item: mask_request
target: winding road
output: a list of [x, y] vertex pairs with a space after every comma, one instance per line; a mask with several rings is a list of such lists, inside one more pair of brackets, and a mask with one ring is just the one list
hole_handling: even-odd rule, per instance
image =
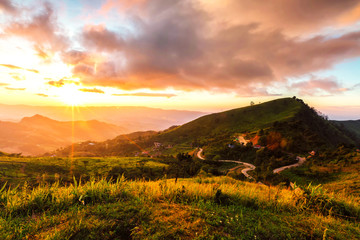
[[297, 167], [302, 165], [306, 160], [306, 158], [304, 157], [297, 156], [296, 158], [298, 161], [298, 163], [293, 164], [289, 165], [274, 169], [273, 172], [273, 173], [277, 174], [280, 173], [280, 172], [293, 167]]
[[202, 160], [204, 160], [206, 159], [202, 156], [201, 155], [203, 151], [203, 150], [201, 147], [200, 149], [197, 153], [197, 157]]
[[[248, 167], [241, 170], [241, 171], [244, 176], [249, 179], [254, 180], [254, 179], [250, 174], [249, 176], [248, 171], [252, 171], [256, 169], [256, 168], [257, 167], [252, 164], [244, 162], [233, 160], [217, 160], [220, 162], [230, 162], [240, 164], [246, 165], [244, 166]], [[293, 164], [284, 166], [279, 168], [274, 169], [272, 173], [277, 174], [285, 170], [293, 167], [297, 167], [302, 165], [306, 160], [306, 158], [304, 157], [297, 156], [296, 158], [298, 161], [298, 163]], [[203, 150], [201, 147], [197, 153], [197, 157], [202, 160], [205, 160], [205, 158], [201, 155], [203, 151]], [[230, 169], [230, 171], [233, 171], [239, 168], [239, 166]], [[244, 141], [246, 141], [245, 138]]]
[[[233, 160], [217, 160], [220, 162], [230, 162], [240, 164], [246, 165], [244, 166], [248, 167], [241, 170], [242, 173], [246, 178], [254, 180], [254, 178], [248, 174], [248, 170], [249, 171], [255, 170], [256, 167], [253, 165], [249, 163]], [[205, 158], [201, 155], [203, 151], [203, 150], [201, 147], [197, 153], [197, 157], [202, 160], [205, 160]], [[240, 167], [238, 166], [236, 167], [229, 170], [235, 170]]]
[[[241, 171], [243, 175], [249, 179], [255, 180], [254, 179], [250, 174], [249, 176], [248, 171], [256, 170], [254, 169], [257, 168], [253, 165], [249, 163], [233, 160], [219, 160], [219, 162], [231, 162], [239, 164], [242, 164], [246, 166], [247, 168], [242, 169]], [[235, 170], [240, 167], [238, 166], [236, 167], [229, 170], [231, 171]]]

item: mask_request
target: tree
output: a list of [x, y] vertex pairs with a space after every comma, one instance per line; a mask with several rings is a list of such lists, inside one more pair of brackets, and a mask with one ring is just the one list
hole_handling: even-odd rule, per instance
[[259, 137], [260, 136], [263, 136], [264, 134], [264, 130], [262, 129], [261, 128], [258, 132]]
[[250, 106], [253, 106], [255, 104], [252, 100], [250, 103]]

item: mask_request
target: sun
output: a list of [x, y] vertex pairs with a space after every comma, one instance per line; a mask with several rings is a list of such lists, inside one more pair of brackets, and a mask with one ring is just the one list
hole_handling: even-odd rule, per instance
[[61, 101], [66, 104], [72, 106], [77, 106], [81, 105], [85, 103], [87, 99], [86, 93], [84, 93], [78, 90], [78, 86], [75, 84], [67, 84], [57, 89], [57, 95], [60, 100]]

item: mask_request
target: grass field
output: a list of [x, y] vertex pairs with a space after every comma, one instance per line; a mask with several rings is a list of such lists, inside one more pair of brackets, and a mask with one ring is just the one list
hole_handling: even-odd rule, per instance
[[68, 187], [61, 187], [57, 184], [42, 186], [32, 189], [25, 187], [10, 190], [3, 188], [0, 194], [0, 239], [7, 239], [306, 239], [360, 239], [360, 216], [359, 199], [350, 199], [340, 193], [327, 193], [316, 187], [293, 190], [280, 187], [270, 187], [239, 181], [226, 177], [179, 179], [176, 183], [173, 179], [153, 181], [127, 181], [120, 177], [115, 183], [104, 180], [81, 183], [76, 181]]
[[[163, 169], [169, 165], [159, 162], [158, 160], [144, 157], [115, 157], [93, 158], [56, 158], [52, 157], [40, 158], [26, 158], [4, 157], [0, 157], [0, 183], [7, 183], [14, 186], [21, 184], [26, 181], [31, 185], [35, 185], [41, 183], [60, 181], [61, 182], [71, 182], [74, 176], [78, 178], [88, 179], [92, 177], [98, 178], [101, 177], [114, 177], [121, 176], [123, 173], [127, 178], [143, 177], [156, 178], [162, 175]], [[146, 176], [142, 175], [147, 172]]]

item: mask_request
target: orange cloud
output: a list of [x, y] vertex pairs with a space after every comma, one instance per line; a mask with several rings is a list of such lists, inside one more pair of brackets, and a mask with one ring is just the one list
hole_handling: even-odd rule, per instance
[[99, 93], [104, 94], [104, 91], [103, 91], [99, 89], [94, 88], [92, 89], [82, 88], [84, 89], [80, 89], [78, 90], [84, 92]]
[[149, 93], [143, 92], [140, 92], [136, 93], [132, 93], [116, 94], [111, 94], [114, 96], [131, 96], [148, 97], [164, 97], [169, 98], [177, 96], [176, 94], [160, 93]]
[[35, 73], [39, 73], [39, 71], [34, 69], [30, 69], [24, 68], [17, 66], [9, 64], [0, 64], [0, 66], [1, 66], [12, 69], [18, 69], [27, 71]]
[[61, 87], [65, 85], [66, 84], [74, 84], [78, 85], [79, 83], [75, 81], [69, 80], [62, 78], [64, 79], [61, 79], [57, 81], [52, 80], [47, 82], [47, 84], [48, 84], [55, 87]]
[[15, 91], [22, 91], [27, 89], [25, 88], [15, 88], [9, 87], [5, 87], [5, 89]]
[[[321, 35], [308, 39], [290, 38], [278, 31], [262, 31], [257, 24], [240, 25], [224, 27], [210, 38], [203, 35], [202, 30], [208, 26], [206, 20], [199, 16], [194, 9], [193, 18], [184, 19], [184, 15], [170, 15], [169, 19], [156, 24], [147, 26], [139, 36], [129, 37], [125, 40], [117, 36], [119, 33], [102, 28], [94, 30], [96, 34], [83, 33], [84, 43], [90, 53], [100, 51], [106, 52], [109, 57], [101, 62], [78, 62], [73, 69], [74, 75], [82, 79], [82, 83], [91, 86], [111, 86], [129, 90], [144, 88], [159, 90], [171, 87], [185, 90], [206, 89], [204, 90], [231, 89], [244, 96], [249, 93], [262, 95], [272, 95], [265, 90], [253, 90], [267, 87], [277, 82], [286, 82], [286, 77], [294, 77], [329, 68], [341, 60], [360, 56], [360, 32], [354, 32], [331, 38]], [[122, 59], [127, 63], [124, 65]], [[181, 25], [176, 24], [181, 21]]]
[[[41, 11], [24, 11], [21, 18], [11, 18], [4, 26], [4, 36], [19, 36], [31, 42], [38, 56], [45, 60], [49, 59], [56, 54], [63, 62], [72, 66], [73, 77], [78, 77], [87, 91], [100, 90], [92, 87], [110, 86], [128, 90], [137, 90], [147, 88], [157, 91], [163, 91], [170, 88], [183, 90], [234, 91], [241, 96], [256, 95], [278, 95], [267, 89], [279, 83], [286, 84], [287, 78], [303, 76], [310, 73], [327, 69], [344, 60], [360, 56], [360, 31], [350, 32], [349, 28], [341, 34], [322, 34], [324, 28], [338, 26], [340, 19], [347, 15], [346, 23], [359, 20], [359, 2], [355, 0], [272, 0], [264, 1], [242, 0], [171, 0], [144, 0], [126, 1], [107, 0], [100, 6], [90, 10], [110, 19], [126, 19], [121, 28], [93, 23], [89, 20], [78, 35], [71, 39], [58, 22], [57, 10], [48, 3], [40, 5]], [[0, 8], [9, 11], [14, 7], [9, 0], [0, 0]], [[51, 86], [62, 87], [69, 80], [48, 81]], [[20, 67], [3, 64], [7, 67], [20, 69]], [[79, 51], [70, 48], [75, 45]], [[340, 92], [331, 90], [333, 94]], [[113, 10], [117, 11], [115, 18]]]
[[210, 12], [215, 19], [219, 20], [219, 24], [246, 24], [255, 22], [265, 29], [281, 29], [286, 32], [290, 32], [294, 34], [301, 34], [304, 32], [312, 32], [327, 26], [332, 26], [341, 24], [345, 22], [354, 22], [358, 21], [360, 16], [357, 10], [359, 6], [359, 1], [355, 0], [293, 0], [270, 0], [264, 1], [242, 0], [215, 0], [213, 1], [201, 0], [204, 8]]
[[21, 81], [26, 79], [25, 76], [22, 75], [17, 73], [11, 73], [9, 74], [13, 77], [12, 78], [18, 81]]

